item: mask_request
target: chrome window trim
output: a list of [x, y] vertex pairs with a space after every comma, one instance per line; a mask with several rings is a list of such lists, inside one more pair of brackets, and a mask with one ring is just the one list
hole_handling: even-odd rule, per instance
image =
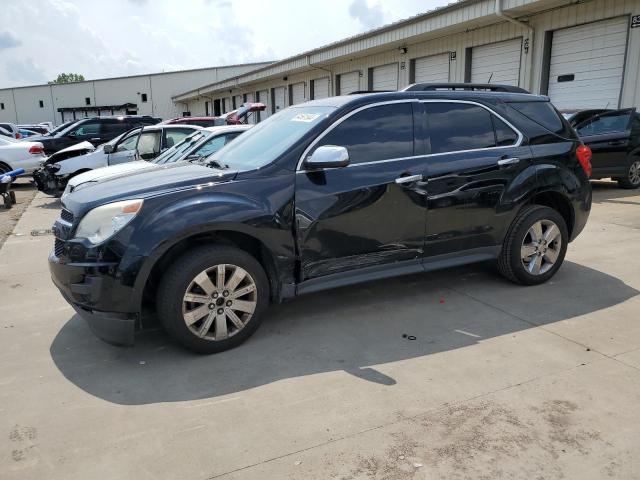
[[524, 135], [514, 125], [502, 116], [490, 108], [480, 103], [470, 100], [432, 99], [404, 99], [373, 103], [358, 108], [350, 112], [333, 123], [326, 129], [305, 149], [298, 162], [296, 169], [296, 173], [308, 173], [302, 167], [304, 160], [309, 153], [326, 135], [343, 122], [355, 114], [366, 109], [385, 105], [403, 103], [451, 103], [468, 104], [478, 106], [486, 110], [501, 120], [518, 135], [516, 142], [510, 145], [472, 149], [438, 153], [433, 153], [373, 161], [354, 164], [349, 164], [346, 168], [357, 167], [363, 165], [371, 165], [411, 159], [473, 152], [480, 151], [487, 151], [518, 147], [523, 143]]

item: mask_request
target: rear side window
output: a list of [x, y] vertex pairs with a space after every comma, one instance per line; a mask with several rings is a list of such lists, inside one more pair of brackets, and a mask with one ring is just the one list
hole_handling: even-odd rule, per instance
[[606, 113], [599, 116], [595, 116], [583, 122], [576, 126], [576, 130], [580, 136], [594, 135], [626, 131], [629, 125], [631, 111], [627, 110], [608, 113]]
[[560, 116], [550, 102], [542, 101], [537, 101], [535, 102], [525, 102], [509, 103], [510, 106], [532, 121], [543, 127], [547, 130], [554, 133], [564, 133], [565, 126]]
[[516, 143], [518, 138], [518, 134], [502, 120], [494, 115], [492, 115], [492, 119], [496, 137], [496, 146], [507, 146], [512, 145]]
[[442, 102], [444, 103], [425, 103], [428, 121], [431, 145], [431, 153], [440, 153], [487, 148], [496, 146], [496, 142], [491, 115], [486, 109], [474, 105]]
[[414, 156], [413, 133], [413, 115], [410, 103], [398, 103], [367, 108], [352, 115], [337, 126], [321, 139], [317, 146], [328, 145], [342, 146], [347, 148], [351, 164], [365, 163], [381, 160]]
[[114, 137], [119, 135], [123, 133], [129, 129], [129, 124], [123, 121], [111, 120], [105, 120], [102, 125], [101, 133], [105, 135]]
[[165, 132], [165, 148], [169, 148], [179, 143], [194, 132], [190, 129], [170, 129], [172, 130], [167, 129]]

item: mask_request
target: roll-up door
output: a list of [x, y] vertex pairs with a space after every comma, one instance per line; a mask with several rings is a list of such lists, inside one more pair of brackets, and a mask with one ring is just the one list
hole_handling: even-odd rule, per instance
[[398, 89], [398, 64], [396, 63], [371, 68], [370, 70], [371, 77], [370, 84], [372, 90], [389, 90], [394, 91]]
[[291, 85], [291, 95], [290, 99], [292, 105], [303, 103], [306, 101], [305, 94], [305, 82], [300, 82]]
[[519, 84], [522, 38], [518, 38], [510, 40], [476, 47], [472, 47], [471, 74], [471, 81], [474, 83], [483, 83], [504, 84], [518, 86]]
[[413, 67], [414, 83], [445, 83], [449, 81], [450, 57], [449, 53], [434, 55], [415, 59]]
[[261, 121], [267, 118], [271, 115], [271, 101], [270, 96], [268, 90], [259, 90], [256, 95], [256, 102], [263, 103], [266, 107], [264, 111], [258, 112], [258, 121]]
[[360, 75], [358, 71], [354, 71], [356, 72], [351, 72], [338, 75], [339, 87], [339, 95], [346, 95], [355, 91], [360, 90], [359, 82], [360, 78]]
[[628, 17], [621, 17], [558, 30], [553, 32], [549, 74], [549, 83], [548, 94], [555, 106], [562, 109], [618, 108], [622, 85], [627, 44]]
[[329, 77], [323, 77], [325, 78], [320, 78], [312, 80], [313, 88], [313, 99], [320, 99], [329, 97], [330, 93], [329, 92]]
[[274, 113], [278, 112], [285, 108], [285, 87], [277, 87], [272, 89], [273, 97], [274, 109]]

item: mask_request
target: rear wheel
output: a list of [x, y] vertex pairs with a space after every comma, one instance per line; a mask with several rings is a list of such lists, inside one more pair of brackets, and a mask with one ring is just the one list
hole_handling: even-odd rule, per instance
[[266, 274], [257, 260], [240, 249], [223, 246], [204, 246], [182, 256], [170, 266], [162, 278], [157, 295], [157, 307], [159, 318], [169, 334], [188, 349], [201, 353], [217, 353], [237, 346], [249, 337], [259, 326], [262, 315], [268, 304], [269, 286]]
[[640, 187], [640, 160], [633, 160], [629, 165], [625, 177], [620, 177], [616, 178], [620, 187], [626, 189], [634, 189]]
[[525, 208], [514, 221], [505, 239], [498, 261], [498, 268], [501, 274], [513, 282], [526, 285], [534, 285], [544, 283], [555, 274], [563, 262], [568, 242], [568, 230], [563, 217], [556, 211], [548, 207], [533, 205]]
[[12, 170], [12, 168], [8, 166], [8, 165], [1, 162], [0, 163], [0, 175], [4, 174]]

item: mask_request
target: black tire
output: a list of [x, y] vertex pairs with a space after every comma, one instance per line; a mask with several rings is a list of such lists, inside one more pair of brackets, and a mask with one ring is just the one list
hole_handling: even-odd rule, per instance
[[619, 187], [625, 189], [635, 189], [640, 187], [640, 159], [632, 159], [627, 167], [627, 170], [624, 177], [616, 177]]
[[[550, 279], [559, 269], [565, 257], [569, 236], [565, 220], [555, 209], [538, 205], [531, 205], [524, 208], [514, 220], [504, 240], [501, 252], [498, 258], [497, 264], [499, 272], [506, 278], [512, 282], [524, 285], [535, 285], [543, 283]], [[538, 221], [550, 221], [556, 224], [560, 232], [560, 238], [561, 242], [556, 261], [545, 273], [533, 274], [526, 269], [521, 258], [521, 248], [530, 228]]]
[[7, 194], [5, 195], [3, 195], [3, 199], [4, 205], [6, 209], [11, 209], [13, 204], [9, 195]]
[[[269, 283], [263, 268], [255, 258], [244, 251], [234, 247], [218, 245], [207, 245], [196, 248], [176, 259], [164, 273], [157, 292], [156, 303], [158, 316], [163, 326], [171, 337], [188, 349], [201, 354], [209, 354], [221, 352], [238, 346], [252, 335], [260, 325], [263, 314], [269, 304]], [[183, 317], [183, 304], [184, 296], [195, 277], [202, 272], [219, 264], [225, 264], [240, 267], [247, 272], [255, 285], [255, 309], [243, 328], [224, 339], [219, 340], [200, 337], [188, 327]], [[210, 307], [213, 311], [218, 307]]]
[[4, 174], [8, 172], [12, 171], [12, 168], [6, 164], [0, 162], [0, 175]]

